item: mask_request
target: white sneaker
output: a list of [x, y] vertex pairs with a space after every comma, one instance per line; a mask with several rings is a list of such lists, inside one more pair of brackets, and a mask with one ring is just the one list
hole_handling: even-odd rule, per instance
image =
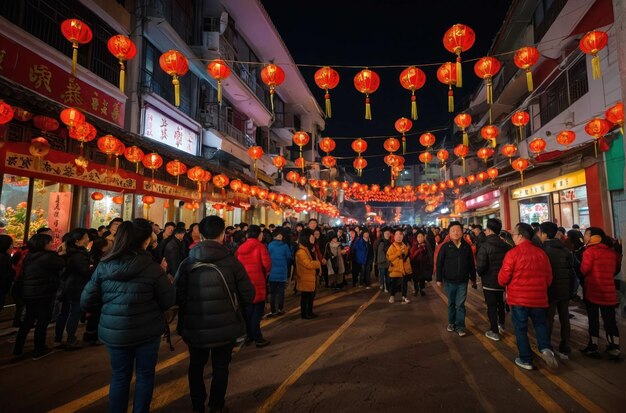
[[369, 286], [364, 287], [367, 289], [365, 290], [369, 290], [372, 288]]
[[558, 363], [552, 350], [548, 349], [545, 349], [541, 351], [541, 356], [546, 363], [549, 368], [556, 368], [558, 367]]
[[409, 301], [406, 297], [402, 297], [402, 304], [406, 304], [410, 303], [410, 299]]
[[562, 360], [569, 360], [569, 358], [568, 354], [563, 353], [558, 351], [554, 351], [555, 355], [559, 357]]
[[389, 303], [394, 303], [395, 301], [395, 300], [394, 296], [390, 296], [389, 301]]
[[494, 341], [500, 341], [500, 336], [498, 333], [494, 333], [494, 332], [490, 330], [485, 333], [485, 336], [490, 339]]
[[384, 293], [388, 293], [389, 292], [387, 288], [385, 288], [384, 291]]
[[505, 333], [505, 329], [503, 325], [501, 324], [499, 324], [498, 327], [498, 332], [499, 334], [503, 334]]

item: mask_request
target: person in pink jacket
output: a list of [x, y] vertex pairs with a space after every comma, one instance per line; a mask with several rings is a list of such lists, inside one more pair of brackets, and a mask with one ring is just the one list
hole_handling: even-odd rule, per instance
[[532, 353], [527, 333], [528, 327], [528, 318], [532, 319], [536, 335], [538, 347], [545, 362], [552, 368], [557, 367], [558, 363], [553, 352], [547, 326], [548, 288], [552, 281], [552, 272], [549, 258], [543, 250], [532, 243], [534, 231], [530, 225], [519, 222], [512, 234], [516, 246], [506, 254], [498, 275], [498, 282], [501, 286], [506, 287], [507, 297], [507, 302], [511, 307], [511, 313], [514, 326], [519, 357], [515, 359], [515, 364], [521, 368], [532, 371]]
[[261, 241], [263, 234], [259, 225], [249, 225], [247, 232], [247, 239], [244, 243], [240, 245], [236, 252], [236, 257], [243, 265], [251, 281], [255, 288], [256, 293], [252, 304], [248, 306], [244, 309], [247, 325], [247, 343], [254, 341], [257, 347], [266, 347], [270, 342], [263, 338], [261, 333], [260, 324], [264, 311], [267, 292], [267, 281], [268, 275], [271, 269], [271, 261], [267, 247]]
[[621, 258], [610, 246], [610, 241], [601, 228], [590, 227], [585, 230], [584, 239], [587, 247], [583, 253], [581, 265], [581, 272], [583, 279], [583, 291], [588, 317], [589, 343], [582, 353], [590, 357], [601, 358], [598, 348], [599, 332], [599, 313], [601, 313], [608, 343], [606, 350], [611, 358], [620, 358], [619, 333], [616, 321], [616, 314], [615, 307], [617, 303], [617, 296], [614, 278]]

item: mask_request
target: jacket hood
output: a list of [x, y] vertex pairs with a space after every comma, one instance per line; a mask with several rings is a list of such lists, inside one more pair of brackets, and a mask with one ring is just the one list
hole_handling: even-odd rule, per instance
[[240, 245], [237, 251], [238, 255], [244, 255], [252, 253], [255, 249], [259, 248], [259, 247], [262, 243], [257, 239], [249, 238], [251, 239], [247, 239], [244, 243]]
[[131, 252], [119, 258], [109, 261], [101, 261], [99, 264], [100, 270], [103, 275], [103, 279], [118, 280], [127, 280], [146, 270], [150, 265], [154, 264], [152, 257], [147, 251], [142, 251], [138, 252]]
[[223, 259], [230, 255], [230, 251], [222, 244], [214, 241], [208, 240], [203, 241], [199, 242], [190, 250], [189, 257], [190, 260], [199, 261], [210, 263], [214, 263]]

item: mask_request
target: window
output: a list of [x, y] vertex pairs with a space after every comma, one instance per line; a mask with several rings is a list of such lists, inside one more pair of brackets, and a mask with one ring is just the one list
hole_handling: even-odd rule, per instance
[[565, 72], [561, 73], [553, 83], [549, 85], [539, 98], [540, 110], [540, 124], [533, 122], [533, 126], [535, 131], [539, 129], [540, 125], [546, 124], [564, 111], [588, 92], [587, 66], [585, 57], [581, 56], [578, 61]]
[[533, 222], [545, 222], [550, 220], [549, 197], [547, 196], [543, 196], [521, 200], [519, 202], [519, 213], [520, 221], [529, 224]]
[[[4, 174], [2, 188], [2, 192], [0, 198], [0, 222], [3, 227], [2, 233], [6, 233], [14, 239], [14, 243], [20, 245], [25, 241], [25, 234], [28, 208], [27, 204], [30, 178], [7, 174]], [[45, 222], [40, 226], [46, 226]]]
[[543, 37], [554, 23], [559, 14], [566, 4], [568, 0], [539, 0], [533, 16], [533, 23], [535, 42], [538, 43]]
[[117, 204], [113, 202], [113, 197], [122, 196], [118, 192], [106, 191], [97, 191], [100, 192], [105, 196], [100, 200], [95, 200], [90, 197], [89, 200], [89, 209], [91, 214], [90, 218], [90, 228], [98, 228], [103, 225], [105, 226], [109, 224], [112, 219], [122, 217], [122, 204]]

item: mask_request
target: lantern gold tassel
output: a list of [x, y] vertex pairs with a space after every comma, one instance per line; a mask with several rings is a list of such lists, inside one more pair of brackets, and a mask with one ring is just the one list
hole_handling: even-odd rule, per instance
[[456, 81], [456, 87], [461, 89], [462, 85], [462, 69], [460, 53], [457, 55], [456, 64], [456, 72], [457, 76]]
[[529, 68], [526, 72], [526, 76], [527, 86], [528, 92], [532, 92], [534, 88], [533, 82], [532, 71], [531, 72]]
[[371, 109], [370, 101], [369, 97], [366, 97], [366, 102], [365, 115], [365, 119], [370, 120], [372, 120], [372, 116]]
[[270, 100], [272, 113], [274, 113], [274, 95], [275, 91], [273, 87], [271, 88], [270, 89]]
[[120, 91], [124, 92], [125, 86], [125, 66], [123, 61], [121, 60], [119, 61], [120, 65], [120, 70], [119, 87]]
[[463, 130], [462, 141], [463, 145], [468, 146], [469, 146], [469, 137], [467, 131], [465, 129]]
[[175, 94], [175, 105], [176, 107], [180, 106], [180, 89], [178, 77], [179, 76], [175, 75], [174, 74], [172, 82], [174, 86]]
[[119, 159], [117, 155], [115, 158], [115, 174], [119, 173], [118, 172], [119, 164]]
[[497, 139], [493, 139], [492, 138], [491, 143], [492, 148], [494, 148], [495, 149], [497, 145]]
[[487, 90], [486, 94], [487, 104], [492, 105], [493, 103], [493, 98], [492, 83], [491, 78], [488, 78], [487, 81]]
[[217, 97], [218, 103], [221, 107], [222, 101], [222, 89], [221, 80], [218, 80]]
[[454, 98], [452, 89], [451, 84], [448, 93], [448, 109], [449, 113], [453, 113], [454, 111]]
[[328, 118], [332, 118], [332, 111], [330, 97], [330, 95], [327, 90], [325, 96], [325, 103], [326, 117]]
[[73, 42], [72, 45], [73, 49], [72, 62], [71, 70], [72, 76], [75, 76], [76, 74], [77, 59], [78, 49], [78, 44], [77, 42]]
[[598, 155], [597, 148], [598, 140], [596, 140], [598, 139], [594, 140], [594, 148], [595, 156], [597, 159]]
[[462, 167], [464, 175], [466, 172], [466, 168], [465, 159], [463, 156], [462, 161]]
[[405, 154], [406, 152], [406, 137], [404, 136], [402, 136], [402, 153]]
[[418, 119], [418, 115], [416, 98], [413, 93], [413, 95], [411, 97], [411, 116], [412, 120], [416, 120]]
[[593, 80], [598, 79], [602, 77], [600, 62], [600, 57], [596, 54], [595, 53], [592, 59], [592, 66]]

